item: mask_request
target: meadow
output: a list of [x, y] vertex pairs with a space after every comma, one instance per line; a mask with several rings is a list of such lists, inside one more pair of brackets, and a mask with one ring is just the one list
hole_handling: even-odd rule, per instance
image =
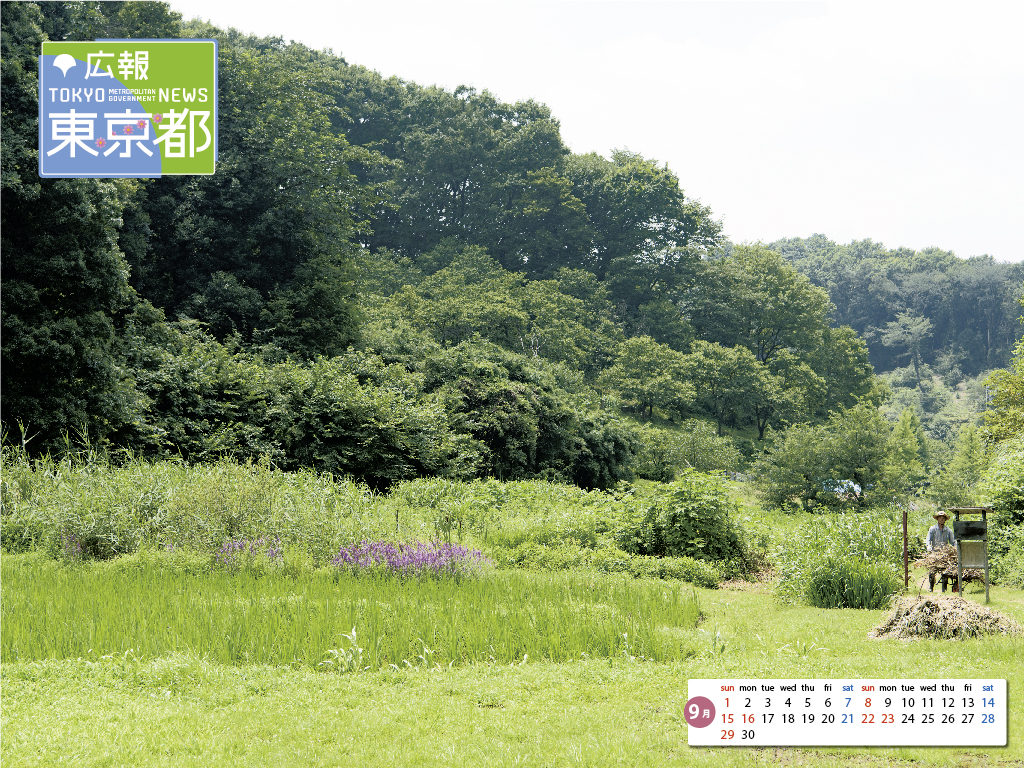
[[[619, 550], [621, 528], [646, 508], [643, 487], [614, 496], [543, 483], [415, 481], [382, 496], [331, 477], [281, 473], [262, 465], [44, 463], [30, 466], [13, 462], [4, 469], [1, 652], [3, 764], [7, 765], [518, 765], [1024, 765], [1024, 711], [1012, 697], [1024, 680], [1024, 640], [1001, 635], [965, 641], [867, 639], [887, 610], [812, 607], [781, 588], [787, 569], [732, 576], [729, 563], [687, 565], [694, 557], [658, 558]], [[956, 677], [1006, 678], [1011, 694], [1006, 748], [688, 748], [683, 712], [689, 678], [856, 677], [931, 678], [940, 667]], [[763, 568], [787, 551], [827, 550], [839, 538], [862, 558], [889, 561], [896, 541], [891, 510], [829, 521], [759, 509], [733, 484], [734, 514], [747, 539], [749, 562]], [[408, 576], [336, 565], [331, 556], [360, 540], [451, 541], [483, 552], [478, 565], [460, 574]], [[989, 605], [1024, 624], [1024, 592], [995, 585]], [[678, 560], [681, 575], [718, 574], [713, 584], [644, 575], [645, 563]], [[260, 547], [226, 560], [227, 542], [260, 538]], [[916, 510], [911, 530], [926, 531], [927, 511]], [[972, 584], [966, 599], [984, 602], [984, 591]], [[912, 573], [910, 593], [918, 592], [924, 572]]]

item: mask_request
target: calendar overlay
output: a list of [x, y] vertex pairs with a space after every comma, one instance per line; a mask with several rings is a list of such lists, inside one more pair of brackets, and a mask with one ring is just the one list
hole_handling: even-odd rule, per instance
[[685, 710], [689, 746], [1004, 746], [1007, 742], [1007, 680], [956, 679], [839, 679], [736, 679], [690, 680]]

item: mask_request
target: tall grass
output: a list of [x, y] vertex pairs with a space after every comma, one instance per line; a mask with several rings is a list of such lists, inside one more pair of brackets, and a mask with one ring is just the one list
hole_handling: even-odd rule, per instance
[[819, 563], [809, 576], [804, 595], [807, 603], [814, 607], [829, 608], [848, 608], [874, 610], [885, 608], [893, 596], [902, 589], [901, 581], [893, 566], [883, 563], [874, 563], [856, 559], [827, 559]]
[[366, 666], [456, 664], [478, 661], [566, 660], [624, 654], [661, 661], [683, 658], [689, 651], [671, 631], [696, 626], [700, 613], [695, 594], [680, 586], [607, 577], [506, 572], [460, 582], [359, 576], [323, 570], [294, 579], [273, 572], [255, 580], [249, 574], [149, 567], [119, 572], [113, 563], [66, 567], [37, 556], [6, 556], [0, 565], [4, 587], [0, 656], [4, 662], [131, 652], [143, 659], [189, 650], [225, 664], [259, 663], [317, 665], [356, 627]]
[[[326, 474], [276, 471], [268, 461], [241, 464], [227, 459], [213, 464], [189, 466], [181, 462], [128, 460], [115, 467], [95, 455], [87, 462], [71, 459], [29, 459], [5, 447], [3, 480], [0, 484], [0, 533], [5, 551], [47, 550], [52, 557], [65, 558], [68, 552], [80, 552], [83, 559], [108, 559], [133, 552], [145, 544], [212, 551], [229, 539], [279, 537], [283, 542], [303, 547], [319, 564], [329, 562], [342, 545], [365, 539], [378, 539], [394, 535], [394, 525], [380, 507], [380, 499], [364, 486]], [[424, 521], [406, 522], [405, 529], [412, 537], [429, 538], [429, 527]], [[75, 541], [77, 548], [68, 549], [67, 541]]]
[[[138, 552], [146, 547], [213, 553], [230, 541], [274, 541], [289, 557], [299, 553], [314, 567], [328, 566], [342, 548], [364, 541], [403, 543], [428, 541], [467, 544], [494, 554], [535, 550], [537, 546], [553, 550], [586, 550], [584, 567], [685, 580], [711, 587], [721, 579], [722, 568], [681, 568], [674, 564], [640, 562], [615, 546], [614, 534], [626, 516], [631, 497], [540, 481], [502, 482], [491, 480], [460, 482], [437, 478], [399, 482], [386, 497], [346, 479], [307, 471], [283, 472], [267, 460], [245, 463], [228, 460], [198, 466], [172, 461], [150, 462], [128, 458], [114, 464], [100, 454], [31, 459], [16, 447], [4, 446], [0, 486], [0, 543], [5, 552], [46, 551], [52, 558], [65, 561], [109, 560]], [[547, 556], [531, 566], [547, 568], [554, 561]], [[506, 557], [508, 566], [519, 567]]]
[[[879, 598], [868, 597], [876, 588], [888, 595], [900, 588], [894, 569], [902, 560], [902, 522], [899, 510], [895, 508], [863, 513], [839, 513], [813, 517], [797, 529], [790, 532], [777, 551], [773, 559], [779, 575], [778, 594], [785, 602], [808, 602], [822, 606], [839, 600], [838, 594], [847, 594], [847, 589], [841, 579], [850, 579], [851, 600], [854, 591], [876, 608]], [[910, 538], [911, 558], [922, 547], [917, 539]], [[873, 566], [866, 570], [857, 563]]]

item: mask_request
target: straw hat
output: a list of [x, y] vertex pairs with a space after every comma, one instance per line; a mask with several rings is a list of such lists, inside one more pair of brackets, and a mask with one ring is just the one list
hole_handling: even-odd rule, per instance
[[944, 512], [940, 511], [932, 515], [934, 519], [939, 519], [937, 518], [942, 517], [947, 520], [949, 519], [949, 515]]

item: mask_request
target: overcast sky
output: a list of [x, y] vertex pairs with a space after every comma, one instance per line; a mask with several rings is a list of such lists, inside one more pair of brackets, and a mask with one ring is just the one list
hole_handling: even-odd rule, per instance
[[838, 242], [870, 238], [891, 248], [939, 246], [963, 257], [988, 253], [1001, 261], [1024, 261], [1019, 235], [1024, 212], [1024, 61], [1020, 39], [1024, 3], [712, 2], [370, 2], [169, 0], [188, 19], [198, 16], [220, 27], [293, 39], [316, 49], [330, 48], [349, 62], [424, 85], [485, 88], [507, 103], [530, 98], [547, 104], [560, 122], [564, 141], [576, 154], [625, 148], [667, 164], [678, 176], [687, 195], [709, 205], [735, 243], [824, 234]]

